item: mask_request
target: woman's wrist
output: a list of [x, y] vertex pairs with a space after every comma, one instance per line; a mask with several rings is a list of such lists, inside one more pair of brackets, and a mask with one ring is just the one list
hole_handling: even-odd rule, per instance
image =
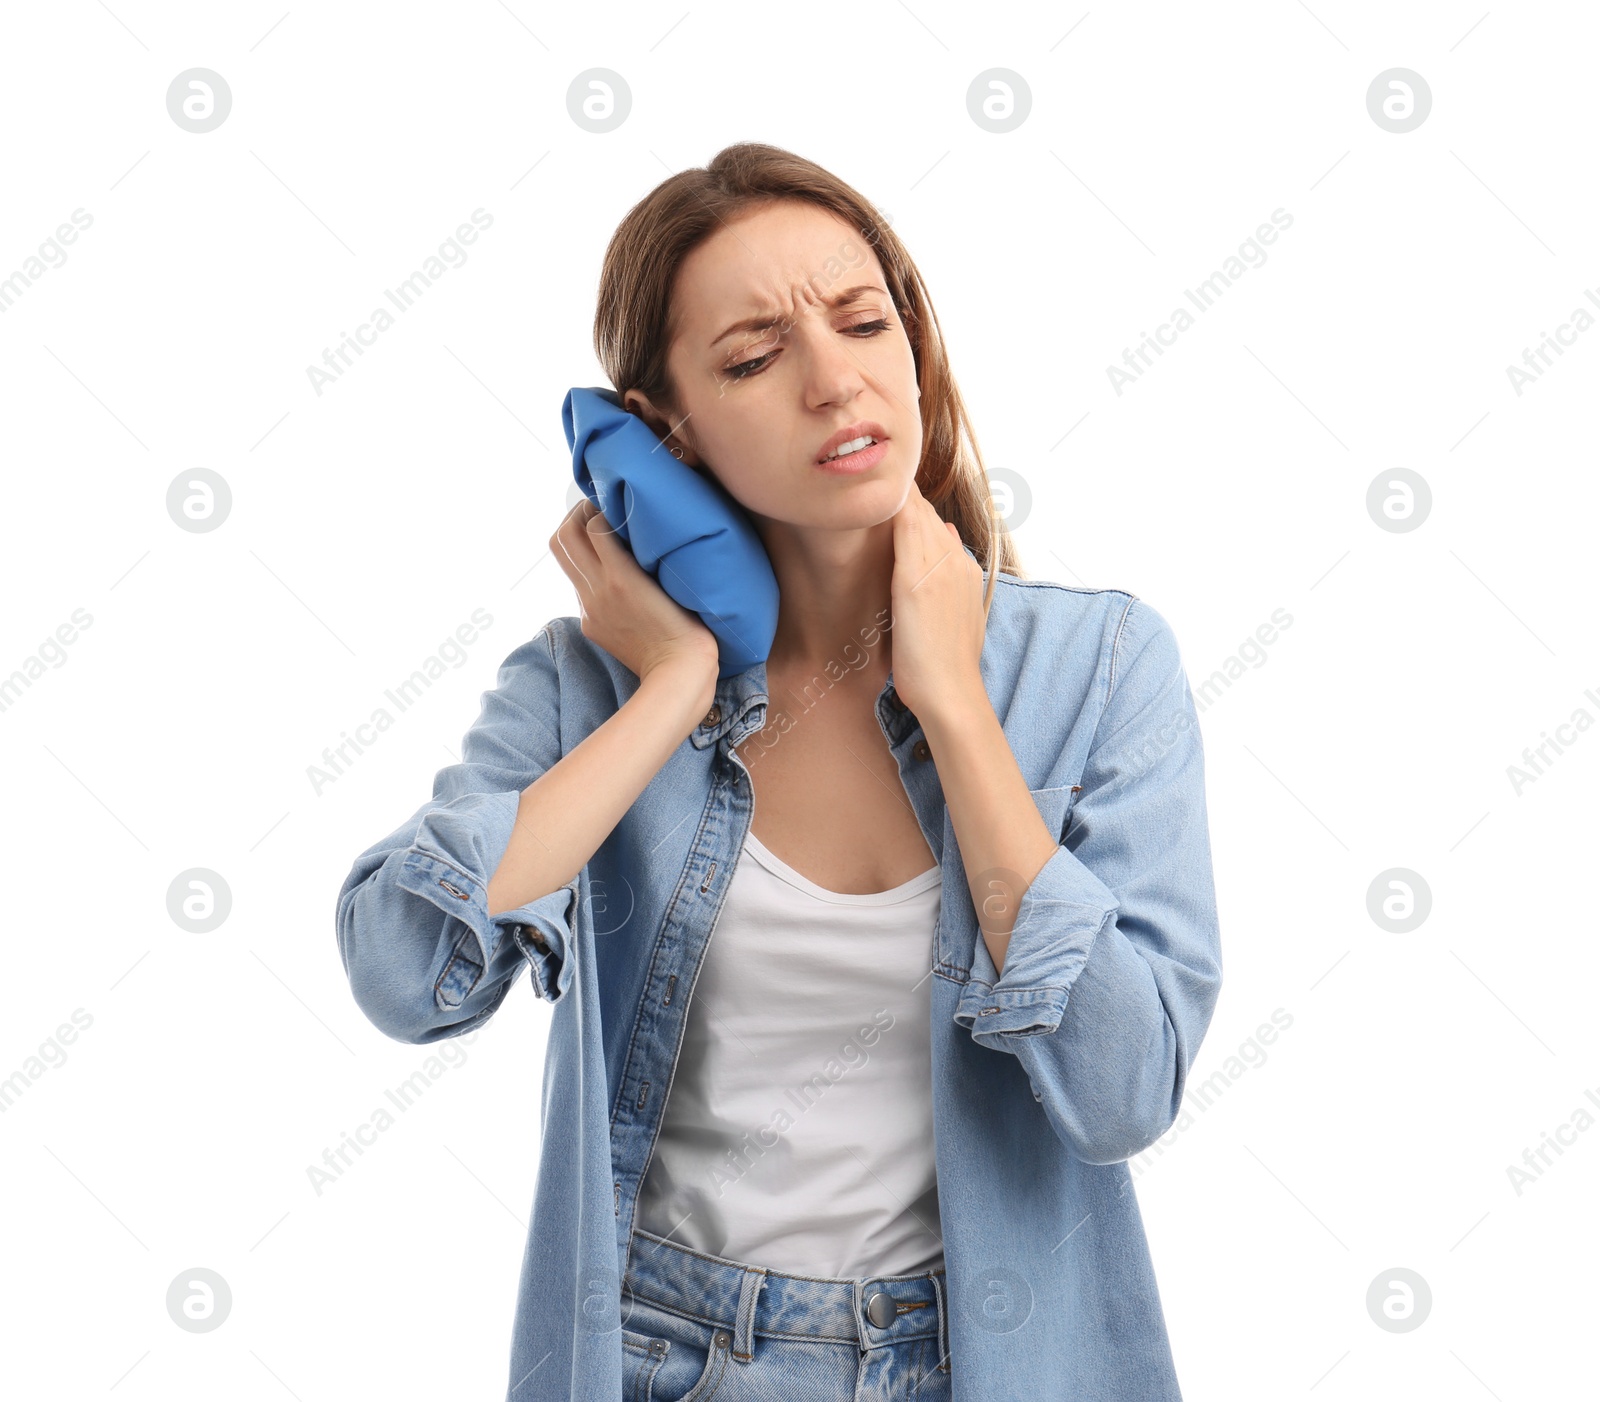
[[708, 659], [688, 654], [676, 654], [652, 666], [642, 675], [637, 696], [649, 696], [651, 709], [660, 706], [672, 710], [683, 720], [686, 734], [700, 724], [715, 696], [719, 665], [715, 654]]

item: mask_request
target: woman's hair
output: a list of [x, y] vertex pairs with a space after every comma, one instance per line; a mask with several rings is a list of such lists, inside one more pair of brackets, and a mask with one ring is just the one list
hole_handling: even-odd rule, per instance
[[867, 199], [829, 171], [794, 153], [764, 143], [744, 142], [724, 147], [706, 167], [682, 171], [663, 181], [627, 212], [609, 243], [602, 266], [594, 328], [597, 358], [619, 394], [634, 388], [669, 410], [679, 404], [666, 363], [675, 323], [670, 294], [682, 260], [728, 221], [779, 200], [806, 201], [839, 217], [875, 250], [890, 294], [911, 342], [919, 387], [924, 450], [917, 471], [918, 488], [986, 567], [985, 618], [991, 605], [998, 571], [1024, 576], [1015, 543], [995, 508], [974, 432], [949, 364], [931, 299], [910, 254]]

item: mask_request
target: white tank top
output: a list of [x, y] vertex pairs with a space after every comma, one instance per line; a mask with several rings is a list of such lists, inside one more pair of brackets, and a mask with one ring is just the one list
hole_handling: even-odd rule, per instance
[[863, 895], [829, 892], [777, 858], [749, 833], [696, 982], [662, 1124], [640, 1194], [637, 1220], [644, 1230], [699, 1251], [788, 1273], [843, 1278], [916, 1273], [943, 1264], [934, 1156], [930, 1047], [930, 984], [942, 878], [938, 865], [891, 890]]

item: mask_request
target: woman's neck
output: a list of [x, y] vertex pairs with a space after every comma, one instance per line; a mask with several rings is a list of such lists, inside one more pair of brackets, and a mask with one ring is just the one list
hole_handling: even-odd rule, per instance
[[890, 666], [891, 583], [893, 574], [893, 520], [860, 530], [827, 530], [770, 523], [762, 535], [781, 592], [777, 628], [768, 663], [769, 672], [810, 674], [831, 665], [886, 678]]

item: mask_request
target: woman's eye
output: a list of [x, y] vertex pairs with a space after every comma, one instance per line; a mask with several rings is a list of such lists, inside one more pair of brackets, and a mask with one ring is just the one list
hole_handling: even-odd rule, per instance
[[[743, 379], [759, 372], [772, 358], [777, 352], [770, 352], [762, 356], [727, 368], [726, 373], [733, 379]], [[844, 329], [851, 334], [860, 335], [863, 340], [888, 329], [889, 323], [888, 318], [879, 318], [872, 321], [860, 323]]]
[[761, 357], [736, 365], [728, 367], [727, 372], [730, 376], [736, 379], [745, 378], [754, 373], [770, 359], [773, 353], [769, 353]]

